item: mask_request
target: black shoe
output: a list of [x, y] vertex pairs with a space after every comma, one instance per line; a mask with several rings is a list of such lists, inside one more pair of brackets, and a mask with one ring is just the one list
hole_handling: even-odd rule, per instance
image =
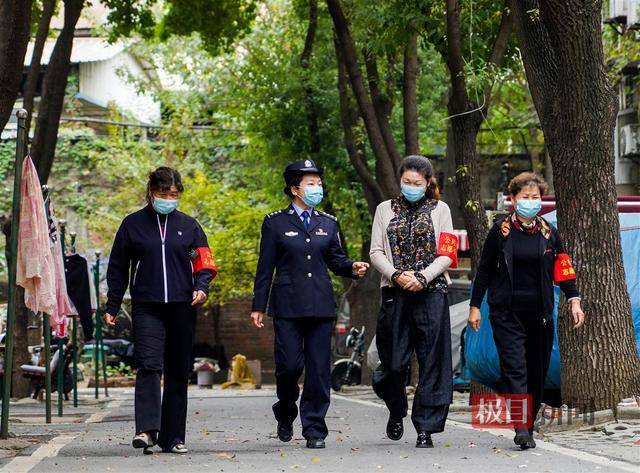
[[433, 448], [434, 446], [430, 434], [426, 432], [418, 432], [418, 434], [416, 444], [416, 448]]
[[403, 423], [403, 419], [395, 419], [390, 416], [386, 427], [386, 433], [389, 439], [396, 441], [400, 440], [402, 438], [404, 431]]
[[[529, 438], [526, 444], [526, 449], [529, 449], [536, 448], [536, 443], [533, 437], [534, 436], [530, 434]], [[524, 449], [522, 446], [520, 447]]]
[[526, 430], [521, 430], [517, 429], [516, 432], [514, 439], [514, 443], [519, 446], [520, 446], [521, 449], [528, 449], [527, 444], [530, 438], [531, 438], [529, 432]]
[[279, 439], [283, 442], [288, 442], [292, 439], [293, 435], [293, 428], [292, 424], [290, 424], [278, 423], [277, 434]]
[[307, 448], [312, 449], [321, 449], [325, 448], [325, 441], [322, 439], [316, 439], [310, 438], [312, 439], [307, 439], [306, 446]]

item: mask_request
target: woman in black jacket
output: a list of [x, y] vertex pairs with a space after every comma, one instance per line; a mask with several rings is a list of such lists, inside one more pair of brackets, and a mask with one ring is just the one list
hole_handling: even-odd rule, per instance
[[[107, 273], [108, 293], [104, 320], [107, 325], [114, 326], [127, 286], [131, 294], [135, 357], [136, 366], [135, 407], [136, 434], [132, 443], [133, 447], [148, 449], [157, 443], [165, 452], [186, 453], [185, 438], [188, 380], [197, 306], [206, 300], [210, 282], [217, 272], [204, 232], [195, 219], [176, 210], [183, 188], [180, 174], [172, 168], [160, 167], [150, 174], [147, 189], [147, 206], [124, 219], [116, 235], [110, 256]], [[164, 374], [164, 394], [161, 398], [161, 378]]]
[[480, 307], [487, 289], [491, 324], [500, 362], [502, 391], [506, 394], [530, 394], [532, 406], [531, 417], [527, 422], [528, 428], [516, 428], [514, 442], [523, 449], [536, 447], [533, 438], [533, 424], [540, 406], [553, 343], [554, 331], [553, 327], [554, 283], [559, 286], [569, 301], [575, 329], [585, 322], [579, 293], [575, 283], [576, 275], [557, 231], [538, 215], [541, 208], [541, 196], [547, 191], [547, 185], [539, 175], [528, 172], [519, 174], [509, 183], [509, 191], [515, 211], [495, 224], [490, 231], [485, 242], [473, 287], [468, 322], [476, 332], [480, 324]]

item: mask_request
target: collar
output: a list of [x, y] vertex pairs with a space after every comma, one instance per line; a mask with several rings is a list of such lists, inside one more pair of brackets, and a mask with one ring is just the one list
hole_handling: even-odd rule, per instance
[[294, 209], [298, 216], [302, 218], [302, 213], [306, 211], [309, 213], [309, 216], [313, 215], [314, 211], [314, 208], [310, 207], [310, 208], [306, 210], [299, 207], [294, 203], [292, 201], [291, 205], [293, 209]]

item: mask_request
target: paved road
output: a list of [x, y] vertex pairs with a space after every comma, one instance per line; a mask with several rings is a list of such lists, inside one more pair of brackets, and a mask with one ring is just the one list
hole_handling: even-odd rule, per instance
[[[399, 443], [385, 439], [386, 410], [372, 403], [334, 396], [328, 419], [330, 431], [326, 450], [307, 450], [298, 425], [293, 441], [287, 444], [278, 441], [271, 413], [274, 393], [267, 389], [247, 392], [231, 392], [215, 390], [191, 390], [189, 425], [187, 443], [191, 453], [185, 456], [157, 453], [148, 457], [129, 447], [133, 426], [133, 400], [131, 391], [117, 393], [104, 410], [92, 415], [89, 423], [58, 425], [52, 428], [41, 426], [41, 434], [55, 435], [46, 443], [0, 465], [0, 473], [41, 472], [176, 472], [283, 472], [297, 470], [324, 472], [363, 472], [378, 471], [401, 472], [433, 471], [452, 472], [587, 472], [638, 471], [638, 466], [542, 442], [537, 449], [523, 452], [515, 448], [508, 432], [501, 436], [492, 432], [474, 430], [463, 424], [452, 422], [444, 433], [433, 437], [437, 448], [417, 451], [414, 446], [415, 434], [409, 420], [405, 423], [406, 435]], [[19, 434], [27, 428], [16, 424], [11, 428]]]

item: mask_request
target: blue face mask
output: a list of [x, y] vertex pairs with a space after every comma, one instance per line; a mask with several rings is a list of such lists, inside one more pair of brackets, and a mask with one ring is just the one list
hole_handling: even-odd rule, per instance
[[160, 214], [165, 215], [169, 214], [177, 208], [178, 204], [178, 200], [168, 199], [164, 199], [156, 197], [153, 197], [152, 205], [155, 211]]
[[426, 192], [426, 187], [418, 186], [414, 186], [403, 184], [401, 184], [401, 191], [406, 200], [410, 202], [416, 202], [423, 198]]
[[539, 199], [535, 199], [531, 200], [527, 199], [519, 199], [517, 202], [516, 210], [519, 215], [524, 218], [528, 219], [532, 219], [537, 216], [540, 211], [542, 207], [542, 201]]
[[307, 206], [311, 207], [315, 207], [320, 204], [323, 198], [323, 187], [319, 186], [307, 186], [303, 188], [304, 192], [303, 196], [301, 197], [303, 201]]

